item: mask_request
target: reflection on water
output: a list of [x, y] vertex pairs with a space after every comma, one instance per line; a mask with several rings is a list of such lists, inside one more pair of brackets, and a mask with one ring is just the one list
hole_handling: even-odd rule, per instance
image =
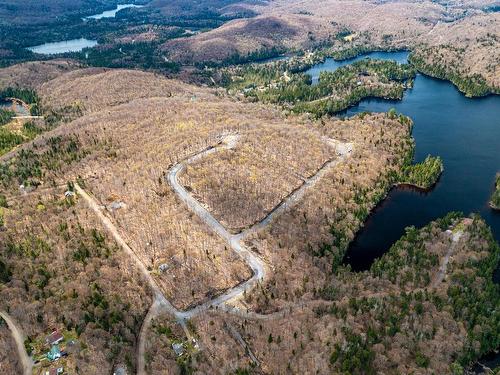
[[[418, 74], [415, 80], [414, 87], [406, 91], [402, 101], [389, 101], [381, 99], [368, 99], [342, 113], [342, 115], [351, 116], [364, 111], [379, 112], [386, 112], [392, 108], [414, 119], [413, 135], [416, 142], [416, 161], [422, 161], [428, 155], [437, 155], [443, 159], [445, 170], [438, 183], [432, 191], [426, 193], [413, 189], [402, 187], [393, 189], [388, 196], [372, 213], [348, 250], [345, 260], [357, 271], [368, 269], [375, 259], [387, 251], [404, 233], [405, 228], [412, 225], [420, 227], [452, 211], [460, 211], [466, 214], [479, 213], [491, 227], [496, 239], [500, 239], [500, 213], [492, 210], [488, 204], [494, 185], [495, 175], [500, 169], [500, 96], [490, 96], [483, 98], [466, 98], [450, 83]], [[367, 57], [374, 58], [393, 59], [401, 63], [407, 61], [408, 52], [375, 52], [346, 61], [338, 62], [330, 59], [313, 67], [307, 72], [317, 79], [320, 71], [326, 70], [333, 71], [339, 67]]]
[[500, 240], [500, 213], [493, 211], [488, 204], [494, 185], [495, 175], [500, 169], [500, 153], [498, 147], [500, 140], [500, 97], [496, 96], [472, 99], [465, 97], [450, 83], [433, 79], [422, 75], [417, 75], [413, 89], [406, 92], [402, 101], [389, 102], [382, 100], [370, 99], [347, 111], [347, 116], [364, 111], [384, 112], [392, 108], [412, 118], [415, 124], [413, 133], [416, 143], [416, 161], [421, 161], [428, 155], [438, 155], [443, 159], [445, 170], [435, 188], [429, 194], [423, 194], [411, 189], [397, 188], [392, 190], [389, 195], [372, 214], [349, 248], [346, 259], [354, 270], [363, 270], [368, 268], [374, 260], [388, 250], [393, 243], [403, 235], [405, 227], [413, 225], [420, 227], [435, 219], [443, 216], [452, 211], [460, 211], [466, 214], [479, 213], [491, 227], [496, 240]]
[[[368, 99], [345, 111], [343, 115], [351, 116], [364, 111], [385, 112], [392, 108], [414, 119], [413, 135], [416, 142], [416, 162], [422, 161], [427, 155], [438, 155], [443, 159], [445, 170], [438, 183], [432, 191], [426, 193], [413, 189], [403, 187], [392, 189], [388, 196], [372, 213], [348, 249], [345, 260], [355, 272], [368, 269], [376, 258], [384, 254], [404, 233], [405, 228], [412, 225], [421, 227], [451, 211], [460, 211], [467, 215], [471, 213], [479, 213], [490, 226], [497, 241], [500, 240], [500, 212], [491, 209], [488, 203], [494, 188], [495, 175], [500, 169], [500, 97], [494, 95], [483, 98], [466, 98], [450, 83], [417, 74], [413, 88], [407, 91], [401, 101], [389, 101], [381, 99]], [[308, 70], [316, 83], [321, 70], [334, 70], [341, 66], [366, 57], [362, 56], [348, 61], [338, 62], [328, 60]], [[405, 62], [404, 53], [377, 53], [367, 55], [374, 58], [394, 59], [400, 62]], [[500, 356], [497, 352], [479, 360], [490, 368], [498, 368]], [[500, 278], [500, 271], [498, 268], [493, 279], [498, 282]]]

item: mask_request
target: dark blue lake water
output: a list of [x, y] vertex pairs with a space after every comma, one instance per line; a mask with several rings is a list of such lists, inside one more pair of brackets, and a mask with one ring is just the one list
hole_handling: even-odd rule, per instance
[[333, 71], [340, 67], [351, 64], [356, 61], [366, 58], [386, 60], [394, 60], [400, 63], [406, 63], [408, 59], [408, 51], [401, 51], [397, 52], [373, 52], [366, 54], [350, 59], [339, 61], [333, 60], [335, 59], [328, 58], [322, 63], [315, 65], [304, 73], [311, 75], [312, 79], [312, 85], [317, 84], [319, 77], [321, 71]]
[[[479, 213], [491, 227], [497, 240], [500, 240], [500, 213], [489, 208], [488, 202], [494, 187], [495, 174], [500, 170], [500, 96], [493, 96], [471, 99], [464, 96], [450, 83], [419, 75], [417, 75], [413, 89], [407, 90], [402, 101], [390, 101], [375, 99], [364, 100], [358, 105], [346, 111], [345, 115], [350, 116], [363, 111], [385, 112], [392, 108], [414, 119], [413, 135], [416, 142], [416, 162], [421, 161], [428, 155], [438, 155], [443, 159], [445, 170], [435, 188], [430, 193], [423, 193], [406, 188], [394, 188], [388, 196], [373, 212], [350, 246], [345, 259], [356, 271], [368, 269], [375, 259], [387, 251], [404, 233], [405, 228], [412, 225], [420, 227], [452, 211], [461, 211], [467, 214], [474, 212]], [[391, 54], [400, 62], [404, 62], [408, 56], [404, 51], [395, 53], [383, 53], [383, 58], [390, 59]], [[328, 61], [310, 71], [319, 75], [318, 69], [341, 66]], [[374, 53], [367, 56], [380, 58], [380, 53]]]

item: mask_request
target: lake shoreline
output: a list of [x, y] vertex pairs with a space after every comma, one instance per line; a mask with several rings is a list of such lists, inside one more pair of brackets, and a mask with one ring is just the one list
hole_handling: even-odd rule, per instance
[[124, 9], [135, 8], [140, 8], [144, 7], [144, 5], [134, 4], [130, 3], [128, 4], [117, 4], [114, 9], [111, 9], [105, 10], [101, 13], [88, 16], [82, 18], [83, 21], [96, 20], [98, 20], [104, 18], [116, 18], [116, 14], [120, 11]]
[[76, 52], [80, 52], [86, 48], [92, 48], [98, 45], [97, 40], [91, 40], [84, 38], [80, 38], [78, 39], [74, 39], [56, 42], [49, 42], [39, 45], [26, 48], [33, 53], [45, 56], [55, 56], [60, 55], [66, 53]]
[[380, 99], [366, 99], [349, 109], [337, 114], [340, 117], [347, 117], [365, 112], [386, 112], [392, 108], [410, 117], [414, 122], [412, 136], [415, 141], [415, 160], [422, 160], [428, 155], [436, 155], [442, 158], [447, 171], [441, 173], [435, 184], [427, 188], [402, 183], [394, 184], [383, 198], [370, 212], [365, 221], [350, 243], [344, 257], [344, 264], [350, 264], [353, 269], [362, 271], [368, 269], [371, 263], [387, 251], [404, 233], [404, 228], [412, 225], [419, 227], [452, 211], [458, 211], [466, 213], [479, 212], [491, 227], [498, 242], [500, 235], [500, 218], [497, 211], [489, 207], [491, 176], [496, 173], [500, 160], [494, 140], [498, 138], [500, 130], [495, 124], [495, 118], [500, 115], [496, 104], [499, 99], [496, 95], [477, 98], [467, 98], [450, 82], [418, 73], [413, 88], [405, 90], [403, 99], [388, 102]]

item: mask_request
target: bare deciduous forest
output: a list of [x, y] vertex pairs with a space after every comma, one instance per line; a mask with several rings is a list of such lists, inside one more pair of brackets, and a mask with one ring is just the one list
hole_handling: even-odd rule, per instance
[[[402, 99], [422, 74], [450, 81], [467, 97], [498, 94], [498, 8], [490, 1], [419, 2], [411, 0], [384, 2], [210, 0], [201, 4], [191, 1], [133, 1], [139, 7], [122, 10], [113, 19], [83, 19], [117, 5], [115, 0], [65, 0], [15, 14], [26, 6], [10, 0], [8, 7], [0, 7], [0, 107], [0, 312], [11, 316], [20, 336], [0, 318], [0, 373], [21, 374], [27, 358], [33, 361], [35, 375], [43, 374], [57, 364], [68, 374], [100, 375], [104, 373], [201, 375], [206, 374], [252, 375], [263, 374], [467, 374], [474, 362], [499, 347], [500, 286], [491, 277], [499, 265], [500, 249], [485, 221], [475, 214], [450, 213], [419, 228], [407, 227], [403, 236], [365, 271], [354, 272], [344, 258], [351, 243], [376, 207], [398, 183], [431, 189], [447, 165], [437, 154], [414, 164], [413, 120], [391, 108], [387, 113], [360, 112], [348, 118], [339, 112], [367, 98]], [[305, 71], [321, 62], [347, 59], [372, 51], [410, 51], [407, 64], [365, 59], [320, 75], [317, 83]], [[42, 40], [74, 38], [98, 39], [98, 46], [53, 57], [34, 54], [25, 48]], [[46, 339], [52, 333], [62, 333], [60, 347]], [[61, 357], [51, 361], [50, 354], [61, 349]], [[12, 24], [4, 23], [1, 15], [12, 17]], [[495, 191], [490, 206], [498, 207]]]

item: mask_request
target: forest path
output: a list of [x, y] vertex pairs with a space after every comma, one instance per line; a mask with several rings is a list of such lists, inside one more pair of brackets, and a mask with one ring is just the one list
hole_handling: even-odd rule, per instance
[[7, 324], [10, 330], [15, 341], [18, 352], [19, 357], [21, 361], [24, 375], [32, 375], [33, 360], [27, 353], [24, 343], [25, 337], [21, 329], [17, 325], [10, 315], [3, 311], [0, 311], [0, 316]]

